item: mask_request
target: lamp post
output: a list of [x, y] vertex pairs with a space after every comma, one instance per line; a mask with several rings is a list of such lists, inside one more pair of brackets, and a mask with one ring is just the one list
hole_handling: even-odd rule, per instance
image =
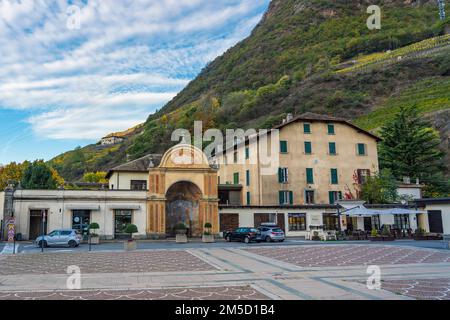
[[45, 210], [42, 210], [42, 222], [41, 239], [41, 251], [43, 254], [44, 250], [44, 243], [45, 227], [46, 215]]

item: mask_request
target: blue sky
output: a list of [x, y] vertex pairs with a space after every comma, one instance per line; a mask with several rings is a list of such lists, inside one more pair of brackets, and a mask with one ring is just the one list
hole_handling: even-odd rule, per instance
[[[206, 64], [238, 42], [248, 36], [267, 8], [270, 0], [96, 0], [92, 1], [42, 0], [0, 0], [0, 165], [15, 161], [39, 159], [49, 159], [62, 152], [97, 141], [103, 136], [111, 132], [123, 130], [145, 121], [148, 115], [165, 104], [191, 80], [195, 77]], [[76, 5], [81, 11], [72, 11]]]

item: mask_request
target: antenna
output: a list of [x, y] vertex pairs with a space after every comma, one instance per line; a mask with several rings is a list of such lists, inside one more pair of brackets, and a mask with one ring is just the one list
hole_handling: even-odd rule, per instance
[[439, 8], [440, 19], [443, 20], [445, 20], [446, 16], [445, 9], [445, 0], [438, 0]]

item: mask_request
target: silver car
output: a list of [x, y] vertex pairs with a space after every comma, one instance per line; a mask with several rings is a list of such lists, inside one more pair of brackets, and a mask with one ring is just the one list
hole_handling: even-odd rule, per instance
[[264, 226], [264, 225], [258, 228], [259, 232], [258, 237], [260, 241], [272, 242], [276, 241], [283, 242], [285, 239], [285, 235], [283, 231], [280, 227], [276, 226]]
[[77, 234], [76, 230], [70, 229], [61, 229], [59, 230], [55, 230], [46, 235], [37, 237], [35, 241], [35, 244], [40, 247], [42, 246], [46, 247], [51, 246], [61, 246], [66, 245], [70, 247], [78, 247], [81, 240], [81, 235]]

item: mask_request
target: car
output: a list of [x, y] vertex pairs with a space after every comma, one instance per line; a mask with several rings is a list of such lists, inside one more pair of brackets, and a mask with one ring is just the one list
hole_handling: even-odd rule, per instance
[[257, 229], [259, 230], [258, 236], [258, 240], [262, 241], [271, 242], [277, 241], [282, 242], [285, 240], [285, 234], [283, 230], [278, 226], [274, 225], [263, 225]]
[[70, 229], [58, 229], [60, 230], [55, 230], [46, 235], [37, 237], [34, 243], [39, 247], [57, 246], [61, 246], [66, 245], [70, 247], [78, 247], [81, 241], [81, 237], [76, 230]]
[[239, 227], [241, 228], [237, 228], [234, 230], [229, 232], [225, 232], [224, 237], [227, 242], [236, 241], [242, 241], [246, 243], [250, 243], [253, 241], [259, 242], [259, 240], [257, 239], [259, 231], [255, 228], [245, 227]]

